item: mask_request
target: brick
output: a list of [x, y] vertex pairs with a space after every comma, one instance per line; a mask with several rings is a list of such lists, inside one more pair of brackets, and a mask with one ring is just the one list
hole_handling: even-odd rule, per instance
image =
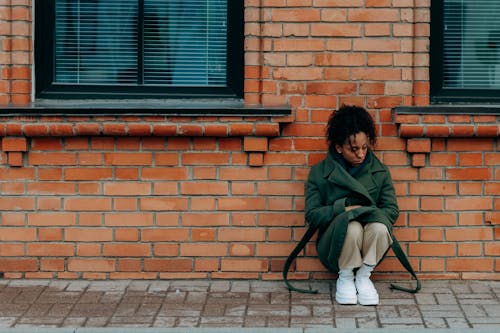
[[478, 240], [484, 241], [493, 240], [492, 229], [476, 228], [455, 228], [445, 230], [446, 240], [451, 241], [480, 241]]
[[487, 198], [473, 198], [461, 197], [456, 199], [452, 198], [446, 198], [446, 209], [449, 210], [457, 211], [478, 210], [491, 210], [492, 206], [491, 199]]
[[447, 168], [446, 173], [447, 179], [452, 180], [487, 180], [491, 179], [491, 170], [487, 168]]
[[8, 155], [8, 164], [11, 166], [15, 167], [19, 167], [23, 166], [24, 162], [23, 161], [23, 153], [21, 152], [9, 152]]
[[160, 272], [191, 272], [193, 265], [193, 259], [179, 259], [176, 258], [172, 259], [144, 259], [144, 271], [149, 272], [147, 271]]
[[115, 270], [116, 263], [114, 259], [90, 259], [68, 258], [68, 271], [87, 272], [111, 272]]
[[268, 270], [268, 264], [267, 260], [257, 259], [224, 259], [224, 257], [221, 261], [221, 271], [246, 272], [263, 272]]
[[64, 226], [75, 225], [76, 221], [76, 215], [73, 213], [64, 212], [66, 213], [28, 213], [28, 224], [36, 226]]
[[153, 215], [149, 213], [143, 212], [141, 213], [107, 213], [104, 217], [105, 225], [110, 226], [149, 226], [153, 224]]
[[303, 22], [320, 21], [320, 13], [321, 13], [319, 9], [273, 9], [271, 17], [272, 21], [281, 21], [288, 22], [286, 21], [297, 22]]
[[109, 229], [101, 228], [65, 228], [64, 239], [67, 241], [76, 241], [80, 242], [91, 241], [97, 242], [102, 241], [111, 241], [113, 238], [113, 230]]
[[228, 213], [186, 213], [188, 212], [182, 214], [182, 226], [198, 226], [202, 227], [213, 226], [224, 226], [229, 225], [230, 221], [230, 217]]
[[59, 243], [61, 244], [51, 243], [44, 244], [38, 243], [35, 244], [27, 244], [26, 254], [29, 256], [66, 256], [70, 257], [70, 256], [74, 255], [74, 244]]
[[103, 255], [106, 257], [146, 257], [151, 255], [151, 246], [148, 244], [131, 244], [105, 243], [103, 246]]
[[483, 271], [492, 272], [493, 262], [490, 258], [448, 258], [447, 261], [447, 271], [470, 272], [485, 272]]
[[412, 157], [412, 166], [415, 167], [424, 167], [426, 164], [426, 154], [413, 154]]
[[408, 139], [407, 142], [407, 151], [413, 153], [427, 153], [431, 151], [431, 140], [429, 139]]
[[38, 260], [30, 258], [14, 258], [16, 259], [8, 258], [0, 258], [0, 266], [3, 272], [32, 272], [37, 271]]
[[27, 139], [23, 137], [4, 137], [2, 140], [2, 151], [7, 152], [23, 152], [27, 151]]
[[468, 244], [470, 243], [463, 244], [459, 243], [458, 246], [458, 256], [462, 257], [467, 256], [481, 256], [482, 252], [482, 245], [478, 243], [472, 244]]
[[410, 194], [415, 195], [436, 195], [440, 196], [445, 195], [456, 195], [457, 191], [455, 182], [413, 182], [409, 184], [410, 190]]
[[[168, 242], [175, 241], [179, 242], [184, 241], [189, 241], [189, 232], [187, 229], [169, 228], [161, 228], [163, 229], [156, 228], [153, 229], [142, 229], [141, 234], [141, 240], [145, 242]], [[206, 232], [210, 232], [210, 228], [209, 230]]]
[[220, 228], [218, 234], [218, 240], [227, 242], [250, 241], [265, 241], [266, 233], [264, 229], [246, 228]]
[[194, 241], [216, 241], [216, 232], [214, 229], [206, 228], [193, 228], [191, 231], [191, 239]]
[[268, 150], [268, 140], [267, 138], [259, 137], [244, 137], [244, 151], [249, 152], [264, 152]]
[[264, 165], [264, 154], [262, 153], [257, 152], [253, 152], [248, 154], [248, 165], [251, 166], [255, 167], [259, 167]]
[[120, 241], [127, 242], [132, 242], [139, 241], [139, 230], [132, 228], [115, 228], [114, 231], [115, 233], [114, 240], [120, 242]]

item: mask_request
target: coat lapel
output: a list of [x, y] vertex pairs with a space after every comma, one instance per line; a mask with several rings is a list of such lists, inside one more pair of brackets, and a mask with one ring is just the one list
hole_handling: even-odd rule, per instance
[[[357, 193], [361, 195], [367, 199], [375, 206], [375, 203], [372, 198], [363, 184], [353, 177], [337, 162], [328, 154], [326, 161], [326, 165], [324, 171], [323, 176], [338, 186], [343, 188], [345, 190], [351, 191]], [[374, 157], [373, 155], [370, 164], [365, 166], [365, 168], [371, 169], [373, 163]]]

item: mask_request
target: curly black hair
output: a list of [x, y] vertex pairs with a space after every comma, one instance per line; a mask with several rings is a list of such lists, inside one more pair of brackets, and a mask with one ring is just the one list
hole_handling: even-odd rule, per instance
[[376, 133], [373, 119], [366, 109], [357, 106], [343, 105], [342, 107], [332, 113], [328, 121], [326, 131], [328, 144], [331, 150], [336, 144], [342, 146], [348, 139], [348, 138], [360, 132], [364, 132], [367, 136], [371, 145], [375, 145], [376, 139]]

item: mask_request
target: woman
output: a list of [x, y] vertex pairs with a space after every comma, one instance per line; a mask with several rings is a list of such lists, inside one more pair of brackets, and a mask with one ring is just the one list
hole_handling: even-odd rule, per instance
[[[318, 231], [317, 250], [320, 261], [331, 271], [339, 274], [336, 286], [336, 301], [341, 304], [377, 305], [379, 301], [378, 293], [370, 279], [371, 272], [382, 259], [391, 245], [396, 255], [412, 275], [416, 276], [392, 233], [392, 227], [399, 214], [395, 193], [390, 174], [386, 166], [373, 154], [371, 147], [375, 144], [376, 138], [374, 123], [369, 113], [364, 108], [353, 106], [344, 106], [330, 116], [327, 127], [328, 151], [326, 158], [311, 168], [306, 185], [305, 218], [310, 227], [297, 247], [288, 258], [284, 270], [285, 282], [290, 289], [305, 292], [312, 292], [291, 287], [286, 278], [290, 264], [316, 230]], [[421, 287], [417, 278], [417, 288], [414, 290], [393, 286], [393, 288], [416, 293]]]

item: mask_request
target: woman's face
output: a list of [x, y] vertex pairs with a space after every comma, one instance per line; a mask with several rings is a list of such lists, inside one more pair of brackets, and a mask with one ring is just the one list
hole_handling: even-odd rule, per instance
[[368, 151], [369, 145], [369, 139], [365, 132], [359, 132], [354, 135], [352, 135], [345, 141], [343, 145], [336, 144], [335, 147], [336, 151], [343, 156], [347, 163], [348, 163], [352, 166], [357, 166], [361, 164], [365, 159]]

